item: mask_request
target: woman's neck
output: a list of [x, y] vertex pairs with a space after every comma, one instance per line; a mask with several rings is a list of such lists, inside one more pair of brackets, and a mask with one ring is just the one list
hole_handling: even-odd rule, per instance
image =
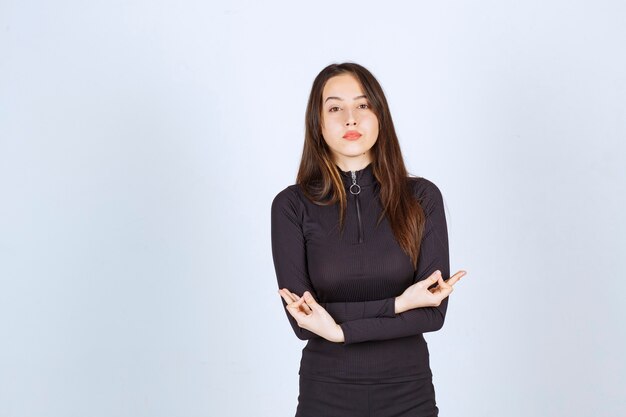
[[335, 164], [344, 172], [361, 170], [368, 166], [372, 161], [369, 156], [363, 155], [362, 157], [344, 158], [335, 160]]

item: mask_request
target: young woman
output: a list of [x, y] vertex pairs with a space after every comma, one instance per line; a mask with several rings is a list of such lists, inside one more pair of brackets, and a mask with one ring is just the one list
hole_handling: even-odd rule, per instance
[[367, 69], [355, 63], [327, 65], [314, 80], [307, 107], [304, 148], [296, 182], [277, 194], [271, 204], [271, 233], [273, 258], [279, 289], [290, 325], [298, 338], [308, 341], [302, 352], [299, 374], [299, 393], [296, 417], [383, 417], [388, 416], [423, 417], [438, 416], [427, 345], [422, 333], [441, 330], [453, 285], [467, 272], [460, 271], [450, 278], [447, 228], [442, 195], [437, 186], [426, 178], [408, 176], [385, 96], [379, 83]]

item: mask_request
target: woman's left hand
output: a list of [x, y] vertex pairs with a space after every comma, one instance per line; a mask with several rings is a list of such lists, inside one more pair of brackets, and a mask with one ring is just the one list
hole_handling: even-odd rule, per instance
[[299, 326], [308, 330], [332, 342], [341, 343], [345, 341], [344, 336], [341, 328], [330, 315], [314, 298], [307, 290], [301, 297], [285, 288], [278, 290], [279, 293], [287, 303], [286, 307], [288, 311], [296, 320]]

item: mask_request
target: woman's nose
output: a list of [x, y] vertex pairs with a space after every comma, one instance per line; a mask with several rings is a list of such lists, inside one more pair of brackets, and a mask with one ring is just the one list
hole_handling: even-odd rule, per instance
[[352, 124], [355, 125], [356, 125], [356, 120], [352, 111], [350, 109], [347, 113], [347, 117], [346, 124], [347, 126]]

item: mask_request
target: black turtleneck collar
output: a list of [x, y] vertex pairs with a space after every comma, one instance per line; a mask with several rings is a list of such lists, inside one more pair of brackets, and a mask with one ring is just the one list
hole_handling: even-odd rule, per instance
[[[364, 186], [374, 184], [376, 181], [375, 177], [373, 173], [373, 164], [371, 161], [369, 164], [360, 170], [354, 171], [356, 175], [356, 183], [361, 186]], [[352, 171], [343, 171], [339, 166], [335, 164], [340, 174], [345, 185], [350, 186], [352, 183]]]

